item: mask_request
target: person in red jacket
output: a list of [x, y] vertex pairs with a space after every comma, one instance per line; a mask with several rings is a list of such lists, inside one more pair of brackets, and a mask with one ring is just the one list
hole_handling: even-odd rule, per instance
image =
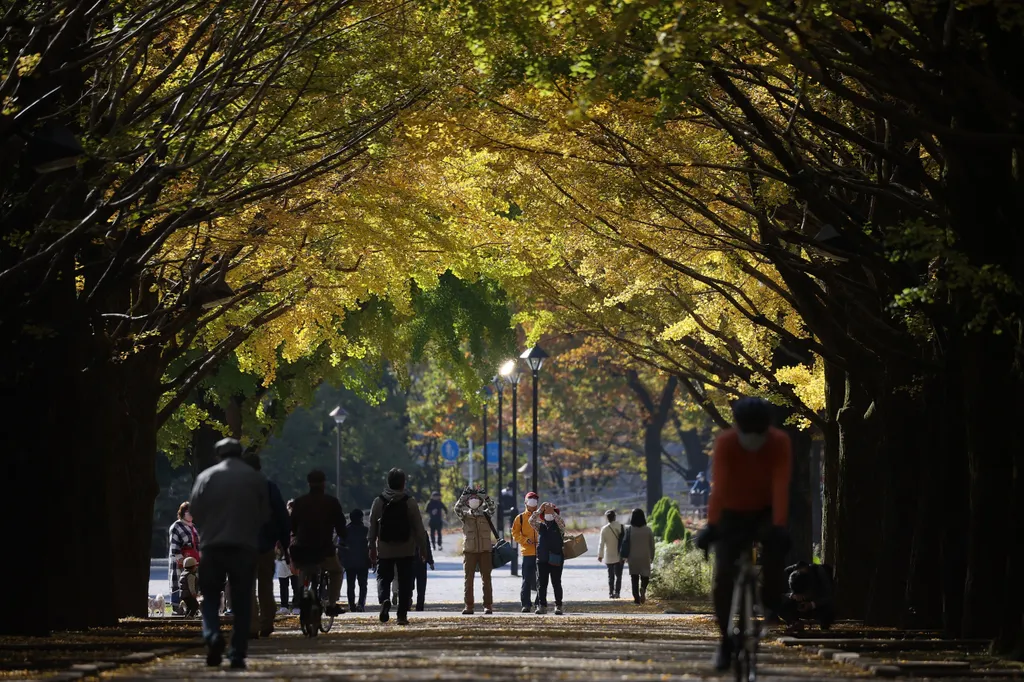
[[734, 427], [723, 431], [715, 440], [712, 456], [712, 484], [708, 505], [708, 525], [698, 536], [697, 545], [706, 551], [713, 543], [715, 555], [713, 601], [722, 639], [714, 659], [716, 670], [728, 669], [731, 659], [731, 640], [727, 637], [728, 621], [738, 558], [756, 542], [762, 545], [762, 569], [764, 577], [763, 602], [770, 614], [777, 614], [785, 588], [784, 561], [789, 545], [788, 529], [789, 489], [792, 465], [791, 441], [785, 432], [771, 425], [771, 405], [762, 399], [746, 397], [733, 404]]

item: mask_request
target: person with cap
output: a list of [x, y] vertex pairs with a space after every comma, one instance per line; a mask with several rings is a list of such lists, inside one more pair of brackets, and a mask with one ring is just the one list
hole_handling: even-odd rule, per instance
[[555, 615], [563, 615], [563, 592], [561, 578], [564, 565], [564, 554], [563, 549], [565, 524], [561, 517], [559, 508], [552, 503], [545, 502], [530, 516], [530, 524], [537, 530], [537, 561], [539, 577], [538, 599], [535, 614], [542, 615], [547, 612], [547, 588], [550, 581], [553, 590], [555, 602]]
[[440, 491], [434, 491], [425, 508], [428, 519], [428, 524], [432, 549], [437, 550], [441, 550], [443, 537], [442, 532], [444, 523], [447, 519], [448, 513], [447, 509], [441, 499], [441, 495]]
[[248, 645], [253, 586], [256, 571], [260, 533], [271, 517], [268, 483], [264, 475], [241, 460], [242, 448], [238, 440], [225, 437], [214, 446], [219, 463], [203, 471], [197, 478], [190, 497], [190, 511], [204, 538], [201, 554], [202, 570], [199, 575], [199, 587], [205, 598], [202, 604], [202, 634], [207, 647], [207, 666], [220, 666], [225, 648], [225, 642], [220, 630], [219, 595], [224, 587], [225, 579], [229, 579], [234, 615], [230, 649], [228, 653], [232, 668], [244, 670]]
[[601, 528], [597, 560], [606, 564], [608, 573], [609, 591], [609, 599], [616, 599], [620, 597], [622, 578], [625, 558], [620, 556], [619, 551], [620, 542], [624, 533], [623, 523], [616, 521], [616, 510], [607, 510], [605, 514], [607, 524]]
[[539, 506], [539, 498], [536, 492], [530, 492], [526, 493], [525, 500], [526, 511], [516, 516], [513, 521], [511, 533], [514, 541], [521, 547], [522, 557], [522, 578], [520, 595], [522, 612], [529, 613], [533, 606], [531, 593], [537, 590], [537, 544], [538, 538], [537, 531], [530, 523], [530, 518]]
[[344, 611], [338, 604], [342, 587], [343, 570], [337, 554], [334, 539], [335, 532], [342, 543], [346, 539], [345, 517], [341, 505], [337, 498], [325, 493], [326, 477], [322, 471], [314, 470], [306, 476], [310, 492], [294, 500], [291, 515], [291, 525], [292, 535], [290, 552], [294, 563], [300, 572], [300, 585], [305, 584], [305, 576], [327, 570], [330, 605], [327, 610], [328, 615], [338, 615]]
[[190, 556], [183, 559], [182, 574], [179, 580], [179, 586], [180, 600], [184, 607], [184, 616], [188, 618], [193, 618], [199, 611], [200, 606], [198, 600], [199, 592], [197, 570], [198, 562], [195, 558]]
[[492, 523], [489, 517], [497, 510], [493, 501], [483, 490], [467, 487], [455, 505], [454, 513], [463, 523], [464, 547], [464, 595], [465, 607], [462, 615], [472, 615], [474, 611], [474, 584], [476, 571], [479, 567], [482, 580], [484, 613], [489, 614], [493, 613], [492, 568]]

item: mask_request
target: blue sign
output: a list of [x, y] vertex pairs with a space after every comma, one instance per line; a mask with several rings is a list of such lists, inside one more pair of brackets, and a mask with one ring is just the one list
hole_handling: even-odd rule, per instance
[[454, 439], [447, 439], [441, 443], [441, 454], [443, 459], [447, 462], [454, 462], [457, 460], [459, 453], [459, 445]]
[[498, 442], [490, 442], [486, 444], [486, 464], [497, 466], [499, 459]]

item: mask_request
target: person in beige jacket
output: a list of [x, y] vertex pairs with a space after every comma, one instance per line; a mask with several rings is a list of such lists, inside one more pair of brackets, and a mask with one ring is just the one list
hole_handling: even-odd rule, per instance
[[478, 568], [482, 577], [484, 614], [493, 614], [493, 604], [491, 575], [492, 571], [492, 550], [490, 517], [495, 511], [495, 505], [492, 499], [482, 490], [467, 487], [454, 506], [454, 514], [462, 521], [464, 541], [463, 551], [464, 557], [465, 585], [464, 590], [465, 608], [462, 615], [473, 615], [475, 606], [474, 591], [475, 574]]
[[621, 557], [619, 553], [619, 546], [625, 531], [623, 524], [616, 520], [616, 510], [606, 510], [605, 517], [608, 523], [601, 529], [597, 560], [606, 564], [608, 572], [609, 590], [609, 599], [616, 599], [620, 597], [622, 578], [625, 557]]

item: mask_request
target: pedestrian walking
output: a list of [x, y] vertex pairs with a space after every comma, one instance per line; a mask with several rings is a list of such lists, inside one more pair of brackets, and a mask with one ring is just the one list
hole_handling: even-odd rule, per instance
[[607, 510], [605, 516], [607, 523], [601, 528], [598, 552], [598, 561], [605, 563], [608, 573], [609, 599], [618, 599], [620, 595], [624, 563], [624, 558], [619, 555], [619, 547], [625, 530], [623, 524], [616, 521], [616, 510]]
[[169, 593], [173, 611], [178, 613], [180, 602], [180, 590], [179, 585], [182, 566], [185, 558], [190, 557], [198, 560], [200, 556], [200, 543], [198, 531], [193, 523], [189, 502], [185, 501], [178, 507], [177, 518], [168, 530], [169, 538], [168, 573]]
[[207, 647], [207, 666], [219, 666], [225, 649], [225, 644], [220, 627], [219, 602], [217, 598], [229, 578], [235, 619], [232, 630], [231, 647], [228, 653], [232, 668], [244, 670], [251, 615], [251, 597], [256, 570], [260, 532], [271, 516], [267, 478], [241, 460], [242, 448], [236, 439], [224, 438], [215, 445], [215, 453], [221, 462], [201, 472], [197, 478], [191, 494], [190, 510], [204, 536], [199, 577], [200, 589], [204, 596], [202, 607], [203, 637]]
[[387, 473], [387, 488], [374, 500], [370, 513], [370, 527], [368, 537], [369, 555], [371, 567], [376, 566], [378, 600], [381, 606], [379, 618], [382, 623], [388, 622], [392, 604], [390, 590], [392, 581], [397, 573], [399, 581], [399, 597], [397, 607], [397, 624], [408, 625], [407, 615], [411, 605], [414, 576], [413, 560], [416, 555], [426, 556], [429, 541], [416, 501], [406, 493], [406, 473], [400, 469], [394, 468]]
[[289, 613], [290, 608], [289, 593], [291, 582], [292, 572], [288, 562], [282, 549], [283, 545], [278, 544], [275, 550], [275, 573], [279, 583], [280, 601], [280, 609], [279, 613], [284, 614]]
[[[267, 484], [271, 518], [261, 529], [259, 539], [255, 590], [253, 594], [250, 637], [256, 638], [269, 636], [274, 630], [274, 621], [277, 611], [273, 588], [276, 577], [276, 546], [289, 542], [291, 525], [290, 516], [279, 488], [273, 481], [268, 480]], [[257, 472], [261, 472], [261, 461], [257, 453], [247, 453], [242, 459]]]
[[[362, 510], [355, 509], [350, 512], [350, 522], [346, 527], [346, 544], [343, 550], [344, 564], [347, 582], [347, 597], [350, 611], [357, 612], [365, 611], [368, 574], [370, 564], [368, 546], [368, 530], [363, 520], [364, 516]], [[359, 590], [357, 599], [356, 592], [357, 582]]]
[[642, 509], [637, 508], [632, 511], [626, 537], [628, 548], [625, 558], [628, 563], [634, 602], [639, 605], [646, 603], [646, 593], [648, 588], [655, 551], [655, 541], [653, 531], [647, 526], [645, 514]]
[[511, 533], [514, 541], [520, 545], [522, 556], [520, 601], [522, 613], [529, 613], [533, 606], [531, 593], [537, 591], [537, 545], [538, 535], [536, 530], [530, 523], [530, 518], [539, 506], [539, 498], [536, 492], [531, 492], [526, 493], [525, 500], [526, 511], [516, 516], [512, 523]]
[[432, 549], [441, 550], [443, 538], [442, 532], [445, 521], [447, 520], [448, 512], [441, 499], [441, 495], [440, 491], [434, 491], [426, 506], [426, 511], [428, 518], [428, 524], [430, 532], [430, 538]]
[[481, 575], [482, 583], [484, 614], [493, 614], [492, 566], [491, 517], [495, 510], [494, 502], [484, 491], [467, 487], [454, 506], [454, 513], [463, 523], [464, 599], [465, 606], [463, 615], [473, 615], [475, 606], [474, 589], [475, 575], [478, 569]]
[[[301, 586], [299, 582], [300, 578], [298, 571], [291, 565], [291, 576], [290, 580], [291, 590], [291, 611], [292, 615], [299, 615], [299, 603], [301, 596]], [[286, 502], [286, 508], [290, 519], [294, 508], [294, 497]], [[285, 547], [290, 547], [290, 543]]]
[[565, 525], [556, 506], [546, 501], [530, 516], [530, 523], [537, 532], [537, 561], [539, 577], [539, 586], [535, 614], [542, 615], [547, 612], [547, 590], [550, 581], [555, 601], [555, 615], [563, 615], [563, 591], [561, 578], [564, 565], [563, 543]]
[[698, 510], [698, 516], [701, 518], [706, 518], [707, 512], [708, 497], [711, 489], [710, 483], [706, 480], [704, 472], [698, 472], [693, 485], [690, 490], [691, 502]]

